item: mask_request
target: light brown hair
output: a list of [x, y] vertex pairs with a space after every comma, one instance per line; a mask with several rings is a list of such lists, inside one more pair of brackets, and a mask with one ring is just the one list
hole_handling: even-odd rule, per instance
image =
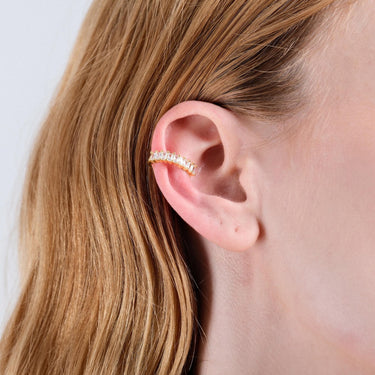
[[20, 214], [20, 257], [22, 261], [22, 291], [17, 305], [5, 330], [0, 345], [0, 374], [180, 374], [187, 371], [192, 361], [197, 330], [196, 295], [186, 256], [187, 242], [183, 235], [183, 223], [160, 193], [147, 162], [153, 128], [163, 114], [175, 104], [188, 100], [200, 100], [214, 103], [237, 113], [268, 118], [290, 114], [302, 105], [305, 99], [300, 54], [321, 13], [334, 0], [150, 0], [140, 1], [95, 0], [87, 14], [66, 70], [50, 106], [30, 159]]

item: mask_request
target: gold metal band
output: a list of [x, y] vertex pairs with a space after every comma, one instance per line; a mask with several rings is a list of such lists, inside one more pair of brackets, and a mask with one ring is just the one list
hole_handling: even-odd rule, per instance
[[150, 164], [158, 162], [163, 162], [175, 165], [182, 169], [192, 176], [196, 175], [197, 165], [193, 162], [173, 152], [167, 151], [151, 151], [148, 161]]

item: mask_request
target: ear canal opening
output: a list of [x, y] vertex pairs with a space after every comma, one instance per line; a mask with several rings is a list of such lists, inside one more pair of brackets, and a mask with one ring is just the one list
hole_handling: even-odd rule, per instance
[[[222, 143], [220, 143], [207, 149], [202, 155], [200, 163], [205, 168], [202, 168], [200, 177], [206, 181], [205, 192], [211, 195], [215, 195], [234, 202], [244, 202], [247, 198], [246, 193], [240, 183], [239, 174], [240, 173], [238, 169], [233, 170], [229, 176], [221, 177], [217, 177], [217, 171], [224, 162], [224, 149]], [[216, 183], [212, 182], [216, 179]]]
[[218, 168], [223, 164], [224, 160], [224, 151], [223, 146], [221, 143], [211, 147], [208, 149], [202, 154], [201, 161], [205, 166], [208, 170], [214, 170]]
[[227, 177], [220, 179], [214, 188], [214, 194], [237, 203], [245, 202], [247, 198], [246, 192], [240, 184], [239, 181], [239, 170], [235, 170], [229, 178]]

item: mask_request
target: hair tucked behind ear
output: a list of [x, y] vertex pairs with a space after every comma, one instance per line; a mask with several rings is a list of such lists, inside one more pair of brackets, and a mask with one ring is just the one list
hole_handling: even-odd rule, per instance
[[20, 215], [20, 257], [22, 261], [22, 293], [1, 340], [0, 373], [8, 374], [179, 374], [188, 369], [193, 355], [196, 324], [196, 304], [192, 280], [186, 262], [181, 220], [161, 195], [147, 162], [153, 126], [168, 109], [181, 101], [198, 100], [212, 102], [238, 113], [265, 117], [286, 115], [303, 103], [302, 74], [298, 57], [319, 14], [333, 0], [146, 0], [95, 0], [86, 17], [65, 73], [51, 104], [30, 159]]

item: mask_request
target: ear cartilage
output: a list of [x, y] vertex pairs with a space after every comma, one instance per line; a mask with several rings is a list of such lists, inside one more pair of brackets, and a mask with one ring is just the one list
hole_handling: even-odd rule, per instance
[[150, 164], [158, 162], [162, 162], [175, 165], [187, 172], [190, 176], [195, 176], [196, 174], [197, 165], [193, 162], [173, 152], [167, 151], [151, 151], [148, 161]]

